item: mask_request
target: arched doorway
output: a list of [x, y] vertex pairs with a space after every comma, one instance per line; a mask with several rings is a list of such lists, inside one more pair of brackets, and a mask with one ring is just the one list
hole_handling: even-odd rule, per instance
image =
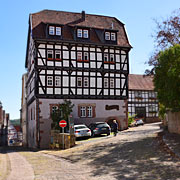
[[118, 124], [118, 130], [120, 130], [121, 129], [121, 125], [120, 120], [116, 117], [109, 117], [105, 120], [106, 124], [107, 122], [110, 127], [112, 126], [113, 120], [116, 120]]

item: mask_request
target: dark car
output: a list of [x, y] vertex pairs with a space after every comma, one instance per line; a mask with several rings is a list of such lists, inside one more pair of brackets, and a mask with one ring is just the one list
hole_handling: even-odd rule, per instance
[[89, 127], [91, 130], [91, 134], [92, 136], [104, 134], [107, 134], [107, 136], [110, 135], [111, 129], [109, 125], [107, 123], [103, 122], [94, 122], [96, 123], [91, 123], [89, 126]]

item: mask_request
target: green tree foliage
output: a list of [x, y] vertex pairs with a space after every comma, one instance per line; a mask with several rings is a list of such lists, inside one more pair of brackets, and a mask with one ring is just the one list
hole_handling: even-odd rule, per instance
[[155, 90], [158, 94], [158, 99], [160, 103], [164, 105], [166, 109], [168, 108], [169, 110], [174, 111], [179, 111], [180, 109], [180, 45], [175, 45], [165, 50], [160, 53], [157, 59], [159, 65], [155, 67], [155, 73], [154, 80]]
[[67, 124], [68, 122], [69, 115], [71, 114], [71, 113], [74, 106], [70, 100], [66, 100], [66, 98], [63, 103], [58, 105], [58, 107], [53, 113], [52, 111], [51, 117], [53, 122], [52, 125], [52, 129], [58, 130], [60, 129], [59, 125], [59, 121], [62, 120], [66, 120]]

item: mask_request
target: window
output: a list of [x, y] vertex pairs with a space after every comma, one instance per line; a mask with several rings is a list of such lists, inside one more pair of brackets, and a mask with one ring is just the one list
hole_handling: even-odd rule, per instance
[[88, 30], [83, 30], [83, 38], [88, 38]]
[[106, 52], [104, 55], [104, 62], [108, 62], [108, 54]]
[[82, 87], [82, 79], [83, 78], [79, 77], [77, 79], [77, 87]]
[[51, 76], [47, 76], [47, 85], [49, 86], [53, 86], [53, 77]]
[[114, 41], [116, 40], [116, 34], [115, 33], [111, 33], [111, 40]]
[[60, 50], [56, 50], [55, 53], [55, 59], [60, 60], [61, 58], [61, 51]]
[[87, 117], [92, 117], [92, 106], [88, 106], [87, 109]]
[[149, 112], [156, 112], [156, 106], [154, 105], [149, 105]]
[[77, 60], [82, 60], [82, 52], [77, 52]]
[[110, 54], [110, 62], [114, 62], [114, 54]]
[[89, 86], [89, 82], [87, 77], [84, 77], [84, 87], [88, 87]]
[[105, 40], [110, 40], [110, 32], [105, 32]]
[[108, 88], [108, 78], [104, 78], [104, 88]]
[[87, 60], [85, 61], [89, 60], [89, 57], [88, 52], [84, 52], [84, 60]]
[[157, 96], [156, 92], [149, 92], [149, 98], [156, 98]]
[[60, 76], [55, 76], [55, 86], [60, 86], [61, 84], [61, 80]]
[[77, 37], [83, 38], [82, 37], [82, 29], [77, 29]]
[[86, 107], [82, 106], [81, 108], [80, 106], [80, 117], [86, 117]]
[[114, 79], [110, 78], [110, 88], [114, 88]]
[[53, 26], [49, 26], [49, 35], [54, 35], [55, 33], [55, 27]]
[[141, 91], [135, 91], [135, 98], [142, 98], [142, 94]]
[[47, 58], [49, 59], [53, 59], [53, 50], [47, 50]]
[[61, 36], [61, 27], [56, 27], [56, 35]]
[[52, 113], [54, 113], [58, 110], [58, 106], [52, 106]]

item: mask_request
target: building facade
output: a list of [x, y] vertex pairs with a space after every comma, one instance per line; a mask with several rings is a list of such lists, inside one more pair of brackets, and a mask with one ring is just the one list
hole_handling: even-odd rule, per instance
[[158, 117], [158, 105], [157, 94], [154, 90], [153, 77], [151, 76], [137, 75], [133, 74], [129, 74], [129, 92], [128, 107], [128, 111], [130, 116], [135, 115], [141, 118], [143, 118], [146, 123], [156, 122], [160, 121]]
[[85, 12], [79, 13], [75, 13], [59, 11], [44, 10], [30, 15], [25, 67], [27, 68], [26, 92], [27, 90], [27, 104], [28, 144], [32, 147], [48, 147], [50, 142], [51, 116], [52, 111], [57, 108], [58, 104], [63, 102], [63, 98], [71, 100], [74, 106], [72, 115], [76, 124], [82, 123], [87, 125], [92, 122], [100, 121], [109, 122], [116, 118], [120, 130], [127, 129], [127, 106], [128, 88], [129, 60], [129, 52], [131, 48], [125, 31], [124, 24], [117, 19], [113, 17], [85, 14]]

